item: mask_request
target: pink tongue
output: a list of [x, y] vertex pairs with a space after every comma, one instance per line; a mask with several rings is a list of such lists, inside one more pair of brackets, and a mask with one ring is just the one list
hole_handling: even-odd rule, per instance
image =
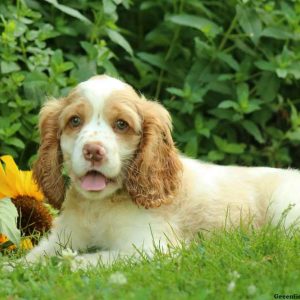
[[100, 173], [96, 173], [89, 173], [82, 177], [81, 182], [81, 186], [84, 190], [91, 191], [98, 191], [103, 190], [106, 186], [106, 178], [102, 175]]

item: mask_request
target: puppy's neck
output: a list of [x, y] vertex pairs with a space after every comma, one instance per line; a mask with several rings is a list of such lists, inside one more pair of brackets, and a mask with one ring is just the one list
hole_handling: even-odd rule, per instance
[[126, 190], [122, 189], [121, 189], [117, 191], [111, 195], [104, 198], [99, 197], [98, 198], [96, 194], [89, 197], [83, 195], [77, 191], [75, 187], [71, 185], [69, 189], [67, 190], [65, 200], [63, 204], [63, 209], [72, 207], [75, 208], [80, 209], [80, 207], [95, 206], [93, 205], [99, 206], [103, 205], [103, 206], [120, 203], [126, 202], [130, 201], [131, 203], [132, 201]]

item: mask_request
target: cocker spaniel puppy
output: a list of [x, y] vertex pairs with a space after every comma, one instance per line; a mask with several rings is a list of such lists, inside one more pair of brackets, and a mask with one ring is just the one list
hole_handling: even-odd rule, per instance
[[[66, 98], [49, 100], [41, 110], [40, 121], [41, 143], [34, 169], [34, 175], [36, 180], [51, 204], [61, 209], [60, 215], [56, 218], [51, 234], [45, 238], [27, 255], [26, 260], [32, 262], [42, 257], [55, 255], [59, 252], [62, 245], [84, 253], [88, 248], [96, 247], [99, 252], [79, 255], [75, 260], [84, 265], [96, 265], [99, 261], [109, 264], [119, 257], [137, 255], [139, 249], [151, 256], [157, 247], [166, 252], [169, 244], [176, 244], [181, 241], [188, 241], [198, 232], [224, 226], [238, 226], [242, 220], [247, 221], [252, 220], [255, 226], [260, 226], [268, 220], [278, 222], [283, 212], [290, 206], [285, 222], [285, 226], [292, 225], [300, 216], [300, 175], [299, 171], [259, 167], [253, 168], [215, 165], [185, 157], [176, 150], [171, 135], [171, 119], [166, 109], [157, 102], [147, 100], [136, 93], [132, 87], [117, 79], [103, 75], [94, 77], [79, 84]], [[62, 174], [63, 168], [70, 178], [70, 186], [66, 188]]]

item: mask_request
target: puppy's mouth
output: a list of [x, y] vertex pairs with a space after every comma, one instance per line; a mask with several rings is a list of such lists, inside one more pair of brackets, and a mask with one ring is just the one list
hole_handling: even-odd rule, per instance
[[86, 191], [101, 191], [105, 189], [105, 188], [112, 180], [108, 178], [101, 173], [97, 171], [93, 170], [89, 171], [84, 175], [84, 176], [80, 178], [81, 186], [82, 189]]

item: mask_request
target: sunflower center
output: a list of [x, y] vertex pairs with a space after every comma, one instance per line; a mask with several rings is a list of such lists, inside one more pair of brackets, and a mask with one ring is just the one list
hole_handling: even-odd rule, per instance
[[42, 234], [50, 229], [52, 224], [52, 216], [49, 211], [45, 206], [43, 202], [39, 201], [32, 197], [28, 196], [18, 196], [14, 198], [13, 197], [12, 201], [16, 207], [18, 212], [18, 216], [17, 225], [21, 232], [23, 236], [29, 236], [37, 233]]

